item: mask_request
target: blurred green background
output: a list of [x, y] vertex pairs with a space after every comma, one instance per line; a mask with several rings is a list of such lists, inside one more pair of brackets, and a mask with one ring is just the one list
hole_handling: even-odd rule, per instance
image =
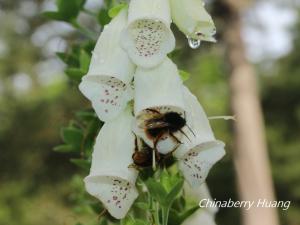
[[[0, 225], [66, 225], [79, 223], [92, 224], [98, 220], [85, 201], [86, 194], [83, 189], [82, 177], [86, 175], [69, 162], [73, 154], [60, 154], [53, 151], [53, 147], [61, 143], [60, 136], [60, 128], [67, 125], [70, 119], [74, 118], [76, 111], [89, 108], [89, 104], [79, 92], [77, 86], [70, 82], [64, 74], [64, 63], [59, 60], [55, 52], [67, 52], [70, 45], [84, 40], [84, 36], [65, 23], [50, 21], [41, 16], [41, 12], [55, 9], [54, 0], [0, 0]], [[298, 15], [300, 4], [296, 1], [263, 1], [257, 1], [245, 12], [243, 33], [249, 59], [257, 68], [261, 99], [265, 118], [268, 144], [277, 198], [281, 200], [292, 200], [291, 208], [287, 211], [279, 210], [282, 225], [300, 225], [300, 71], [300, 19]], [[177, 32], [177, 45], [181, 50], [176, 59], [179, 67], [193, 74], [186, 83], [198, 97], [209, 116], [230, 115], [228, 80], [228, 67], [224, 58], [224, 46], [222, 40], [215, 45], [204, 43], [198, 51], [189, 49], [185, 38]], [[233, 142], [232, 133], [232, 121], [214, 120], [212, 124], [218, 138], [227, 142], [227, 156], [211, 172], [208, 181], [213, 197], [219, 200], [237, 199], [234, 170], [231, 155]], [[240, 224], [240, 214], [238, 209], [221, 209], [217, 217], [218, 225]], [[80, 13], [79, 21], [94, 32], [99, 33], [100, 29], [96, 19], [91, 18], [87, 13]], [[97, 13], [101, 6], [101, 0], [90, 0], [85, 7]], [[218, 21], [217, 26], [222, 32], [222, 21]]]

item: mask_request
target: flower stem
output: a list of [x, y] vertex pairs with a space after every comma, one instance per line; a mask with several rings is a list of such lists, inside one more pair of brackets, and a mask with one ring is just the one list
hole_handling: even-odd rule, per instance
[[162, 225], [168, 225], [169, 210], [169, 207], [163, 207], [162, 210]]
[[160, 225], [159, 214], [159, 206], [158, 202], [157, 202], [153, 199], [154, 198], [150, 196], [150, 207], [152, 211], [152, 216], [154, 221], [154, 225]]
[[92, 39], [93, 40], [97, 39], [96, 38], [96, 34], [91, 31], [86, 29], [80, 25], [77, 21], [73, 21], [72, 24], [73, 27], [77, 29], [84, 35]]

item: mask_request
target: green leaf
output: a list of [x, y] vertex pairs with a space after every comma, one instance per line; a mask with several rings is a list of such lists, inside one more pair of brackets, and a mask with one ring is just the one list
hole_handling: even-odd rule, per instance
[[75, 19], [76, 19], [84, 5], [86, 1], [87, 0], [56, 0], [56, 4], [58, 8], [58, 13], [61, 15], [62, 19], [62, 20], [70, 22]]
[[185, 81], [189, 79], [190, 77], [190, 73], [187, 72], [183, 70], [179, 70], [180, 78], [181, 76], [182, 81]]
[[97, 117], [94, 111], [79, 111], [75, 113], [75, 115], [79, 120], [88, 122], [97, 118]]
[[118, 15], [120, 11], [128, 6], [128, 4], [126, 3], [121, 3], [115, 6], [109, 10], [108, 14], [110, 18], [113, 18]]
[[74, 146], [70, 145], [58, 145], [60, 146], [56, 146], [53, 150], [60, 153], [67, 153], [76, 152], [80, 149], [78, 148], [74, 148]]
[[80, 65], [80, 70], [84, 72], [85, 73], [89, 72], [88, 71], [91, 59], [91, 57], [86, 51], [82, 50], [81, 50], [79, 59]]
[[49, 19], [54, 20], [63, 20], [63, 16], [58, 12], [50, 11], [45, 11], [47, 12], [43, 12], [42, 15], [43, 16]]
[[145, 211], [148, 211], [150, 209], [149, 204], [148, 204], [144, 202], [138, 202], [134, 204], [135, 207], [136, 205], [136, 207]]
[[166, 202], [170, 207], [171, 205], [177, 196], [181, 191], [184, 183], [184, 180], [182, 179], [180, 180], [176, 183], [172, 189], [168, 194], [165, 201], [166, 201]]
[[83, 140], [83, 135], [82, 131], [76, 128], [63, 128], [61, 132], [62, 138], [66, 144], [70, 145], [76, 148], [80, 148], [81, 145]]
[[66, 64], [69, 66], [77, 66], [79, 65], [78, 60], [79, 62], [78, 58], [79, 57], [73, 54], [69, 54], [62, 52], [56, 52], [56, 54], [59, 58], [61, 60]]
[[86, 171], [89, 171], [91, 165], [90, 161], [82, 159], [70, 159], [70, 162], [83, 169]]
[[149, 223], [150, 222], [146, 221], [140, 219], [136, 219], [133, 225], [149, 225]]
[[189, 209], [186, 211], [180, 214], [179, 217], [178, 222], [181, 222], [178, 224], [180, 224], [185, 220], [199, 209], [199, 206], [194, 206], [196, 207], [191, 207], [193, 208]]
[[101, 26], [103, 26], [109, 23], [111, 20], [110, 16], [108, 14], [108, 10], [107, 10], [103, 8], [99, 11], [98, 16], [98, 21]]
[[66, 75], [71, 79], [75, 81], [80, 82], [82, 77], [86, 74], [86, 72], [81, 70], [82, 69], [76, 68], [67, 68], [65, 71]]
[[163, 186], [158, 182], [156, 182], [153, 178], [149, 178], [145, 183], [151, 196], [156, 200], [162, 205], [166, 205], [166, 203], [165, 199], [167, 195], [167, 193]]
[[182, 213], [179, 212], [179, 211], [172, 209], [170, 209], [168, 225], [175, 225], [182, 224], [185, 220], [199, 209], [199, 206], [195, 206], [187, 210]]

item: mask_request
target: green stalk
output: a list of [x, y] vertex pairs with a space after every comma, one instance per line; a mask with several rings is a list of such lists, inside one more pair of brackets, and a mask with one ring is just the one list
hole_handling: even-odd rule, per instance
[[168, 225], [169, 211], [169, 207], [163, 207], [162, 210], [162, 225]]
[[150, 206], [152, 213], [152, 217], [154, 221], [154, 224], [156, 225], [160, 225], [159, 214], [159, 206], [158, 202], [156, 202], [150, 195]]
[[79, 24], [78, 23], [77, 21], [72, 21], [72, 26], [82, 33], [84, 35], [88, 37], [93, 40], [96, 40], [96, 34], [91, 31], [86, 29]]

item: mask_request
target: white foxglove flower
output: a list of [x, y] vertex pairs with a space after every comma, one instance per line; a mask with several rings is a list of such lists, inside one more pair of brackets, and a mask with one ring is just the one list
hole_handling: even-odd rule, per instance
[[170, 9], [168, 0], [131, 0], [129, 5], [128, 22], [128, 26], [124, 31], [121, 44], [128, 53], [133, 62], [139, 66], [147, 68], [153, 67], [161, 63], [168, 53], [172, 51], [175, 47], [175, 38], [170, 28], [171, 20]]
[[[184, 117], [184, 105], [182, 83], [176, 66], [170, 59], [166, 58], [159, 66], [152, 69], [147, 69], [139, 67], [137, 69], [134, 77], [135, 95], [135, 103], [134, 108], [136, 119], [136, 124], [134, 130], [138, 136], [140, 136], [150, 147], [154, 147], [153, 140], [146, 134], [144, 125], [145, 121], [153, 117], [169, 112], [175, 112]], [[160, 140], [156, 146], [159, 153], [166, 154], [173, 150], [179, 144], [175, 139], [168, 134], [166, 134], [160, 138]], [[173, 135], [179, 139], [183, 136], [180, 132], [177, 132]]]
[[114, 121], [105, 123], [97, 137], [92, 158], [92, 164], [89, 176], [84, 179], [87, 192], [99, 199], [112, 216], [118, 219], [124, 218], [138, 195], [135, 185], [137, 174], [136, 170], [128, 167], [133, 164], [132, 157], [135, 147], [135, 137], [131, 130], [133, 117], [128, 109], [127, 109], [117, 117]]
[[184, 137], [181, 139], [182, 143], [174, 153], [174, 156], [179, 159], [178, 165], [188, 183], [193, 187], [201, 185], [205, 180], [212, 166], [218, 161], [225, 155], [224, 147], [224, 143], [215, 139], [213, 132], [211, 128], [207, 117], [204, 111], [198, 101], [196, 97], [186, 88], [184, 88], [184, 99], [186, 104], [187, 116], [187, 124], [193, 132], [187, 129], [186, 128], [185, 132], [189, 138]]
[[[192, 202], [194, 204], [199, 204], [201, 200], [206, 199], [213, 201], [210, 192], [206, 183], [201, 184], [201, 185], [196, 187], [192, 187], [186, 182], [185, 181], [183, 189], [184, 191], [184, 195], [188, 202]], [[215, 215], [218, 211], [219, 210], [217, 206], [212, 206], [210, 207], [202, 208], [208, 211], [213, 215]]]
[[199, 209], [185, 220], [182, 224], [183, 225], [216, 225], [215, 219], [213, 215], [209, 212], [207, 210]]
[[[218, 209], [217, 207], [211, 207], [209, 208], [202, 208], [198, 210], [186, 219], [182, 224], [183, 225], [197, 225], [201, 224], [206, 225], [216, 225], [215, 220], [215, 214], [217, 213]], [[199, 204], [200, 200], [207, 199], [212, 200], [209, 190], [206, 184], [207, 183], [202, 184], [200, 187], [192, 188], [186, 182], [184, 185], [184, 191], [185, 197], [189, 200], [190, 200], [195, 204]]]
[[87, 75], [83, 77], [82, 81], [79, 87], [81, 91], [92, 103], [92, 105], [101, 121], [108, 121], [114, 118], [125, 109], [127, 103], [132, 97], [131, 83], [134, 73], [135, 67], [129, 58], [126, 52], [121, 48], [119, 44], [121, 36], [121, 31], [126, 26], [127, 16], [127, 10], [122, 10], [111, 22], [110, 24], [105, 26], [93, 52], [89, 70]]
[[172, 14], [173, 21], [177, 26], [187, 37], [192, 39], [206, 41], [215, 42], [215, 38], [213, 37], [216, 33], [216, 29], [213, 21], [210, 15], [209, 15], [204, 7], [204, 4], [202, 0], [169, 0]]

